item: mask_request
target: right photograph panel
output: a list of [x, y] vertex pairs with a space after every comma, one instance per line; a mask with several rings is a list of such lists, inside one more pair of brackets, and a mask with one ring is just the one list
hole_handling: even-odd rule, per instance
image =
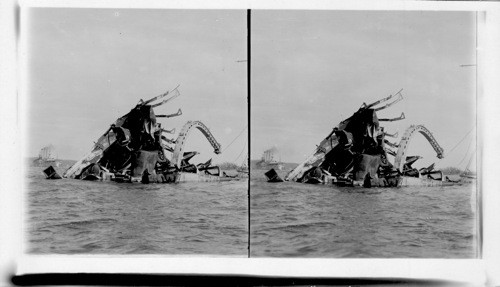
[[479, 254], [479, 210], [477, 205], [476, 168], [479, 164], [476, 155], [476, 42], [477, 20], [475, 12], [380, 11], [279, 11], [253, 10], [251, 16], [251, 151], [250, 218], [250, 257], [394, 258], [477, 258]]

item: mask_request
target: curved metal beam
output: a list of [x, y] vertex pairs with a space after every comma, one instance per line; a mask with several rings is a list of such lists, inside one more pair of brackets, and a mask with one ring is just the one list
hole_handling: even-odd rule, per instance
[[395, 162], [394, 166], [400, 171], [403, 172], [403, 167], [406, 161], [407, 154], [407, 150], [410, 142], [416, 132], [418, 132], [424, 136], [431, 145], [436, 152], [439, 159], [444, 158], [444, 149], [439, 145], [437, 141], [432, 134], [427, 128], [422, 125], [411, 125], [405, 132], [399, 144], [399, 147], [395, 158]]
[[339, 144], [339, 140], [336, 134], [332, 131], [325, 139], [324, 138], [316, 148], [313, 154], [311, 155], [303, 162], [285, 176], [285, 181], [296, 180], [302, 177], [306, 171], [308, 171], [311, 167], [315, 166], [319, 166], [324, 160], [326, 154]]
[[221, 146], [216, 140], [210, 131], [202, 122], [198, 121], [188, 121], [183, 127], [176, 140], [176, 144], [173, 153], [171, 162], [179, 168], [181, 167], [181, 162], [183, 158], [184, 148], [185, 143], [189, 135], [194, 128], [198, 129], [207, 139], [214, 149], [214, 153], [220, 154], [221, 150]]

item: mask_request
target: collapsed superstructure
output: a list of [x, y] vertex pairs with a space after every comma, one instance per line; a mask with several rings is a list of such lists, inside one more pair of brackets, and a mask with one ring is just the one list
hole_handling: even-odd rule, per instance
[[[311, 156], [285, 176], [285, 180], [307, 183], [328, 183], [351, 186], [360, 185], [365, 187], [380, 186], [394, 187], [409, 185], [439, 185], [443, 183], [443, 177], [441, 172], [434, 169], [434, 165], [418, 170], [411, 166], [420, 156], [407, 156], [407, 147], [415, 132], [421, 133], [429, 142], [437, 154], [437, 158], [443, 158], [444, 152], [428, 129], [421, 125], [413, 125], [408, 128], [398, 144], [393, 143], [387, 139], [388, 137], [397, 138], [397, 134], [390, 134], [385, 131], [384, 127], [380, 126], [381, 122], [391, 122], [405, 119], [404, 112], [397, 118], [384, 119], [377, 116], [377, 112], [392, 106], [403, 99], [401, 91], [395, 94], [370, 104], [363, 104], [352, 116], [338, 124], [316, 148]], [[270, 181], [278, 181], [274, 172], [270, 172], [266, 175]], [[389, 156], [393, 157], [392, 161]]]
[[90, 153], [78, 161], [63, 174], [63, 178], [70, 178], [88, 180], [108, 180], [124, 182], [135, 182], [139, 181], [145, 183], [155, 182], [164, 183], [176, 183], [182, 181], [211, 181], [220, 179], [220, 168], [211, 164], [211, 160], [196, 165], [189, 162], [199, 152], [193, 151], [184, 152], [184, 145], [192, 129], [199, 129], [214, 149], [215, 154], [221, 153], [221, 147], [207, 127], [199, 121], [188, 121], [184, 126], [175, 140], [166, 136], [175, 134], [175, 129], [170, 130], [166, 129], [158, 122], [159, 118], [166, 119], [183, 115], [180, 108], [177, 113], [164, 115], [155, 113], [153, 109], [169, 102], [180, 95], [179, 90], [175, 89], [145, 101], [141, 100], [130, 112], [116, 120], [95, 143]]

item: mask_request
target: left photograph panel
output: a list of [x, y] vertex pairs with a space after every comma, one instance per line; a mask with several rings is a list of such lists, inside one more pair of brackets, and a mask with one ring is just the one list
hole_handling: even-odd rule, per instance
[[20, 106], [25, 164], [23, 185], [25, 204], [24, 220], [25, 252], [32, 254], [134, 254], [247, 256], [248, 240], [248, 186], [247, 43], [246, 10], [98, 9], [62, 8], [27, 8], [21, 12], [21, 102]]

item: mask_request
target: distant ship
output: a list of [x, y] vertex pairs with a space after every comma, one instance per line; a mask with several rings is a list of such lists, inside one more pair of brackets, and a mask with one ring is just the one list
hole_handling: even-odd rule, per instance
[[44, 165], [48, 164], [57, 166], [57, 168], [60, 164], [60, 163], [57, 158], [54, 154], [55, 154], [53, 145], [49, 145], [44, 147], [40, 150], [39, 155], [37, 159], [35, 159], [34, 163], [38, 165]]
[[258, 162], [257, 165], [262, 168], [272, 168], [280, 170], [283, 169], [283, 164], [282, 164], [278, 149], [276, 147], [272, 147], [272, 148], [265, 150], [262, 156], [261, 161]]

